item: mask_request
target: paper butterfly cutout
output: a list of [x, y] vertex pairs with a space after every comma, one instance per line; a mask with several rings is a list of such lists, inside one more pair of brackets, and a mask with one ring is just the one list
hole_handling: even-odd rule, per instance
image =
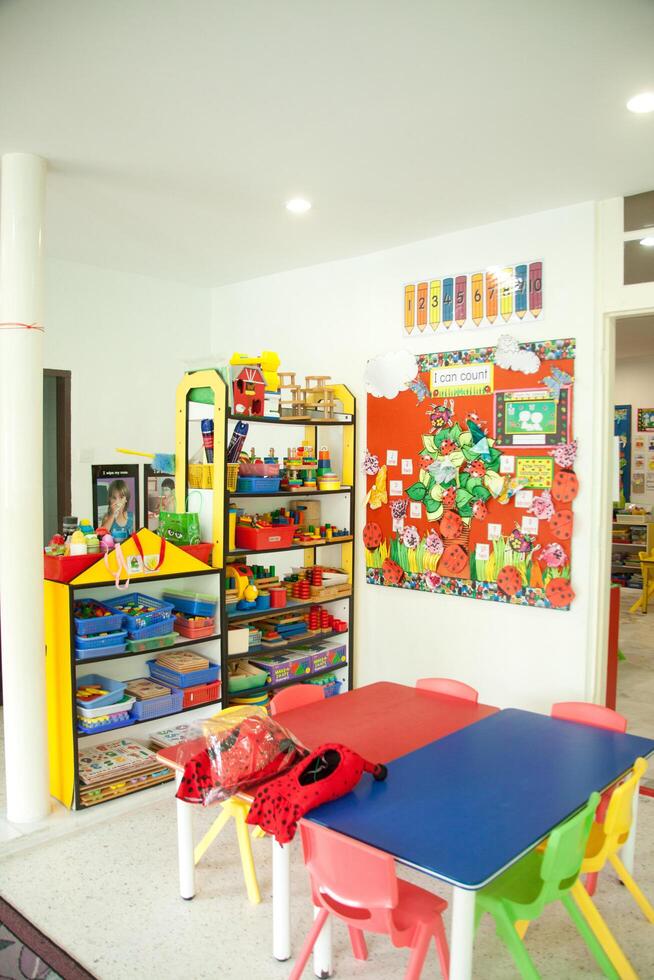
[[428, 397], [430, 393], [428, 388], [423, 381], [418, 378], [407, 383], [407, 388], [415, 393], [420, 404], [423, 401]]
[[388, 502], [387, 490], [386, 485], [387, 467], [385, 463], [380, 468], [375, 478], [375, 482], [369, 491], [366, 497], [366, 504], [373, 510], [377, 509]]
[[572, 377], [567, 373], [556, 367], [551, 367], [551, 375], [543, 378], [543, 383], [548, 389], [551, 395], [558, 401], [561, 388], [572, 383]]
[[497, 498], [500, 504], [506, 504], [521, 490], [526, 486], [526, 481], [517, 479], [516, 477], [511, 478], [507, 476], [505, 479], [505, 483], [504, 488], [498, 498]]

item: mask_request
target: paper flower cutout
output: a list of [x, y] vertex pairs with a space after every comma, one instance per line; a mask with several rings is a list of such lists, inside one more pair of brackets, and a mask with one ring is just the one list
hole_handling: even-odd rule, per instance
[[408, 505], [406, 500], [401, 499], [392, 502], [390, 505], [391, 512], [393, 517], [398, 520], [402, 518], [406, 515]]
[[545, 489], [542, 494], [533, 498], [532, 504], [528, 512], [533, 514], [543, 520], [549, 520], [553, 517], [555, 510], [550, 492]]
[[366, 448], [366, 450], [362, 466], [363, 470], [366, 475], [373, 476], [377, 474], [380, 467], [378, 455], [371, 454]]
[[440, 586], [442, 581], [441, 577], [438, 573], [434, 572], [427, 572], [425, 575], [426, 582], [430, 589], [436, 589]]
[[405, 546], [412, 549], [417, 548], [420, 543], [420, 534], [415, 526], [409, 526], [404, 529], [402, 537], [402, 541]]

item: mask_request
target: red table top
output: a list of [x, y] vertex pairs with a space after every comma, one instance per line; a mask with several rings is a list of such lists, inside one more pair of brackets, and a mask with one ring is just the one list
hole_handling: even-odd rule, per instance
[[[473, 703], [390, 682], [379, 682], [276, 715], [274, 720], [285, 727], [311, 751], [325, 742], [336, 742], [348, 746], [369, 761], [386, 763], [497, 712], [497, 707]], [[204, 739], [198, 738], [178, 746], [160, 750], [157, 754], [158, 759], [175, 769], [182, 769], [187, 761], [205, 746]]]

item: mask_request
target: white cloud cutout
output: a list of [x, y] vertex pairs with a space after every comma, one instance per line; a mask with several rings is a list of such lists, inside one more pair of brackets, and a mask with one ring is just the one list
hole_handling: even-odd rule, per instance
[[540, 360], [537, 353], [520, 348], [519, 342], [512, 335], [504, 334], [498, 338], [494, 360], [496, 365], [502, 368], [528, 374], [536, 373], [540, 366]]
[[418, 370], [415, 355], [405, 350], [380, 355], [368, 361], [366, 367], [364, 375], [367, 389], [374, 397], [394, 398], [401, 390], [405, 390], [408, 382], [412, 381], [416, 376]]

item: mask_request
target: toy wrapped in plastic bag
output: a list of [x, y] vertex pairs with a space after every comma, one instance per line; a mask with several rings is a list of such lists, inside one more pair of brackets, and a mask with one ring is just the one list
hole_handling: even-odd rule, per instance
[[187, 742], [179, 748], [179, 761], [184, 764], [184, 774], [176, 794], [178, 799], [191, 803], [199, 803], [205, 806], [220, 802], [239, 792], [246, 792], [263, 781], [281, 774], [307, 755], [307, 750], [283, 727], [271, 719], [265, 710], [253, 706], [224, 712], [197, 724], [188, 734], [198, 749], [189, 759]]

